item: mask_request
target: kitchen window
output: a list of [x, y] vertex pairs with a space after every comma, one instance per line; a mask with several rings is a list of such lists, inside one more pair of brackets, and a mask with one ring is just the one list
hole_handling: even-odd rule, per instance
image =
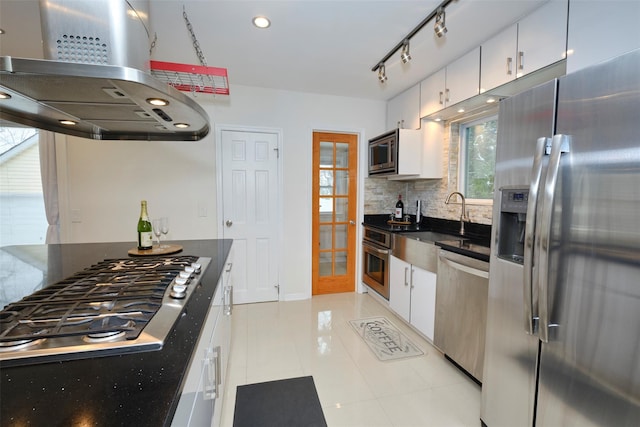
[[43, 244], [45, 240], [48, 226], [45, 211], [40, 167], [39, 140], [39, 134], [36, 129], [16, 127], [0, 127], [0, 246], [20, 244]]
[[467, 200], [472, 200], [482, 203], [490, 203], [493, 198], [498, 118], [494, 115], [459, 124], [460, 146], [458, 177], [459, 191], [463, 193]]

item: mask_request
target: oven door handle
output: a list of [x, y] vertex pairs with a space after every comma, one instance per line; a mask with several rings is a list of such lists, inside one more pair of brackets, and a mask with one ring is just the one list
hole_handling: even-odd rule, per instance
[[388, 249], [380, 249], [373, 246], [367, 244], [363, 244], [365, 250], [369, 252], [374, 252], [383, 255], [388, 255], [390, 254], [390, 250]]

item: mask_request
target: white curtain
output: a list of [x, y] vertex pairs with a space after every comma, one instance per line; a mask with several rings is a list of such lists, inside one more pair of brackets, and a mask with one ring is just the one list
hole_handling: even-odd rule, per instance
[[60, 243], [59, 211], [58, 194], [57, 165], [56, 161], [55, 134], [52, 132], [41, 130], [39, 132], [39, 148], [42, 184], [45, 209], [48, 224], [46, 239], [45, 243]]

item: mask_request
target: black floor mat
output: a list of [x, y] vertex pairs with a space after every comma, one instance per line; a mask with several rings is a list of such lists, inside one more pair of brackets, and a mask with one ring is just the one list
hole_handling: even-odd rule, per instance
[[312, 376], [303, 377], [239, 386], [237, 388], [233, 427], [323, 427], [327, 426]]

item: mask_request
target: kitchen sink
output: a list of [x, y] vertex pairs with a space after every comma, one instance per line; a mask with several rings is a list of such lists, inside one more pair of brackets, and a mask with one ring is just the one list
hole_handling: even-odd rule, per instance
[[434, 243], [438, 241], [455, 239], [455, 236], [436, 232], [424, 231], [426, 232], [417, 232], [397, 233], [393, 235], [392, 254], [396, 257], [419, 267], [427, 271], [437, 273], [437, 260], [438, 248]]
[[415, 240], [422, 241], [430, 242], [434, 243], [438, 241], [449, 241], [458, 239], [459, 240], [466, 240], [463, 238], [458, 236], [436, 232], [429, 231], [417, 232], [398, 233], [407, 238]]

